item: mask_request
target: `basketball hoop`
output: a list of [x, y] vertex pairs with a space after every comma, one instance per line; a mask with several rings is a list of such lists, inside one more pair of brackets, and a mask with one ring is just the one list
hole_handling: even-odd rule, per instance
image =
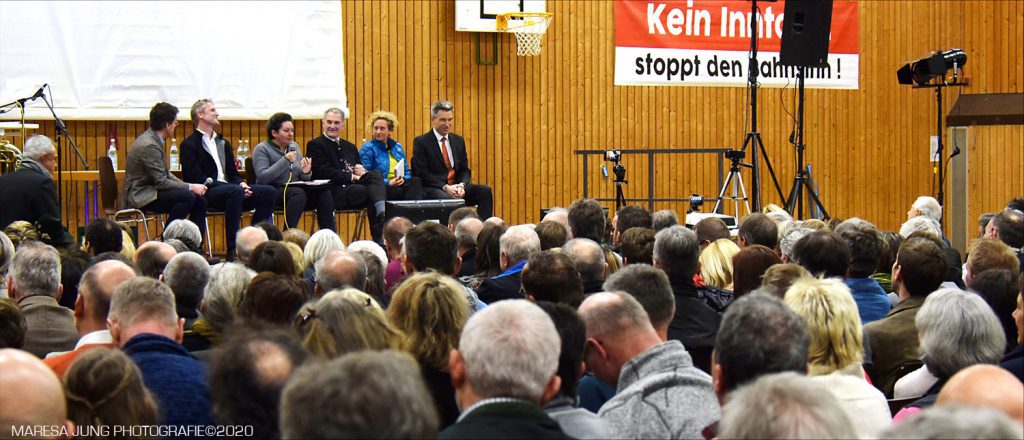
[[496, 18], [496, 31], [513, 33], [517, 41], [517, 56], [535, 56], [541, 54], [541, 41], [553, 17], [553, 13], [541, 12], [512, 12], [500, 14]]

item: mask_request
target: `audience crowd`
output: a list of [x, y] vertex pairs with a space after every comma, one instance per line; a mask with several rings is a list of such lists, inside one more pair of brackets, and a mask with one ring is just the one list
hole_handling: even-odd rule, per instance
[[[205, 259], [200, 228], [187, 218], [170, 222], [160, 238], [136, 246], [127, 228], [104, 218], [88, 224], [81, 249], [58, 249], [41, 242], [31, 225], [12, 224], [0, 237], [0, 437], [130, 438], [183, 437], [242, 435], [261, 438], [1024, 438], [1024, 216], [1019, 199], [984, 217], [965, 257], [951, 247], [940, 226], [941, 208], [930, 196], [915, 200], [900, 231], [883, 231], [863, 218], [799, 221], [773, 206], [743, 217], [734, 231], [716, 217], [683, 227], [674, 211], [627, 206], [609, 216], [597, 201], [585, 199], [549, 211], [537, 224], [508, 225], [498, 217], [480, 217], [472, 207], [456, 210], [445, 225], [396, 217], [382, 224], [381, 240], [346, 244], [333, 229], [280, 231], [269, 221], [239, 229], [233, 237], [235, 262]], [[150, 427], [119, 433], [111, 428]]]

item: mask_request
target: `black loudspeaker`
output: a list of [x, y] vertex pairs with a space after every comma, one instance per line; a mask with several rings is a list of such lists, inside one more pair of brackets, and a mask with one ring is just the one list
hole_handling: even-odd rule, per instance
[[790, 0], [785, 3], [783, 29], [781, 40], [780, 63], [787, 66], [808, 67], [820, 67], [825, 65], [827, 61], [833, 4], [832, 0]]
[[437, 221], [446, 226], [451, 213], [457, 209], [465, 206], [465, 199], [437, 199], [435, 200], [393, 201], [387, 201], [385, 209], [386, 219], [390, 219], [396, 217], [405, 217], [411, 220], [415, 224], [428, 220]]

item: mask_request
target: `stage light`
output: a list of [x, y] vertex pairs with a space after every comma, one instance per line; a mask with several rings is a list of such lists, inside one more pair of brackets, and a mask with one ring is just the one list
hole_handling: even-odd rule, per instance
[[924, 85], [929, 83], [933, 78], [945, 76], [946, 72], [953, 68], [954, 72], [954, 83], [957, 73], [957, 71], [965, 65], [967, 61], [967, 54], [961, 49], [956, 48], [945, 51], [936, 51], [929, 55], [918, 60], [906, 64], [897, 71], [898, 80], [900, 84], [909, 85], [913, 84]]

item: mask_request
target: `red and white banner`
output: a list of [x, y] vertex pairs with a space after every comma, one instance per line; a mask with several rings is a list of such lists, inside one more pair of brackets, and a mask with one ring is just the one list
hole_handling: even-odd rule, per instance
[[[697, 0], [671, 1], [615, 0], [615, 85], [665, 85], [741, 87], [746, 85], [749, 59], [751, 6], [750, 0]], [[812, 88], [857, 89], [859, 73], [859, 26], [857, 2], [836, 0], [833, 5], [828, 61], [825, 67], [806, 69], [805, 87]], [[757, 23], [758, 63], [758, 81], [762, 86], [777, 87], [795, 84], [796, 68], [780, 65], [779, 56], [784, 16], [784, 2], [762, 2], [758, 4], [760, 18]]]

